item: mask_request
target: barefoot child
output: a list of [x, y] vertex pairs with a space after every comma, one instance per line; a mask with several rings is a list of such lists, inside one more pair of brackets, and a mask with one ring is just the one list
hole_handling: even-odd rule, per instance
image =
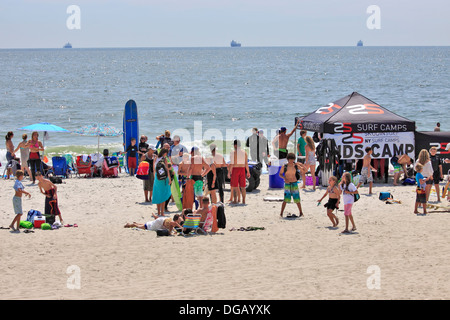
[[373, 151], [371, 147], [367, 147], [365, 148], [366, 154], [363, 159], [363, 164], [361, 172], [361, 177], [357, 186], [357, 189], [359, 189], [360, 185], [363, 183], [369, 182], [369, 195], [373, 194], [372, 193], [373, 181], [372, 171], [377, 171], [376, 169], [371, 166], [371, 159], [372, 159], [371, 155]]
[[134, 176], [137, 166], [137, 159], [138, 147], [136, 144], [136, 140], [135, 138], [131, 138], [130, 143], [131, 144], [127, 146], [127, 148], [125, 152], [120, 152], [121, 155], [129, 152], [129, 157], [128, 155], [127, 162], [128, 166], [130, 175]]
[[333, 177], [330, 177], [328, 182], [329, 184], [325, 193], [322, 198], [318, 201], [318, 206], [324, 198], [329, 194], [329, 198], [328, 202], [323, 206], [328, 209], [327, 210], [327, 214], [332, 223], [333, 223], [333, 227], [337, 227], [339, 222], [339, 220], [335, 214], [333, 214], [333, 211], [338, 208], [340, 200], [340, 190], [338, 186], [337, 185], [338, 181], [336, 177], [332, 176]]
[[39, 182], [38, 183], [41, 193], [46, 196], [45, 201], [45, 215], [51, 215], [58, 216], [62, 225], [63, 223], [61, 213], [58, 206], [57, 195], [57, 188], [50, 180], [46, 179], [42, 176], [41, 172], [37, 171], [36, 174], [36, 178]]
[[285, 180], [284, 189], [284, 200], [282, 204], [280, 216], [283, 217], [283, 213], [287, 203], [290, 203], [292, 198], [296, 204], [299, 210], [299, 217], [303, 216], [298, 185], [298, 183], [300, 172], [300, 163], [296, 163], [294, 162], [296, 158], [294, 153], [289, 153], [287, 156], [288, 163], [280, 168], [279, 176]]
[[418, 205], [422, 205], [424, 214], [427, 214], [426, 209], [426, 189], [425, 191], [426, 185], [426, 181], [423, 175], [422, 176], [423, 165], [419, 163], [417, 163], [415, 169], [417, 173], [416, 174], [416, 180], [417, 184], [416, 195], [415, 208], [414, 213], [418, 215]]
[[345, 172], [341, 181], [340, 186], [343, 196], [344, 205], [345, 225], [345, 229], [342, 233], [350, 233], [348, 229], [349, 221], [350, 220], [352, 224], [352, 231], [356, 231], [356, 227], [353, 219], [352, 212], [352, 206], [354, 202], [354, 194], [358, 193], [356, 186], [351, 182], [351, 175], [349, 172]]
[[[22, 206], [22, 194], [23, 194], [27, 195], [30, 199], [31, 196], [29, 192], [24, 191], [24, 187], [21, 181], [24, 177], [24, 174], [22, 170], [17, 170], [16, 173], [16, 180], [14, 185], [15, 193], [14, 197], [13, 198], [13, 205], [15, 214], [16, 214], [10, 226], [9, 227], [14, 231], [18, 231], [20, 226], [20, 220], [23, 213]], [[13, 227], [16, 222], [17, 229]]]

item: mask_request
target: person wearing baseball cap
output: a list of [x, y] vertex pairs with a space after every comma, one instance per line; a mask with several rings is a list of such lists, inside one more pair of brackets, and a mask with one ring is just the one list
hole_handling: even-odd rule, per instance
[[278, 150], [279, 154], [278, 158], [281, 159], [286, 159], [288, 152], [287, 147], [289, 139], [294, 133], [295, 131], [298, 127], [298, 122], [297, 124], [290, 133], [286, 134], [287, 129], [286, 127], [282, 127], [280, 128], [280, 132], [278, 136], [278, 140], [279, 146], [278, 144], [279, 149]]

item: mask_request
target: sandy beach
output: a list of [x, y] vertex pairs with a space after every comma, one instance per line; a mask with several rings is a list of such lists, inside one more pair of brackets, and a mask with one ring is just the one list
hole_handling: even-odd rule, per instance
[[[225, 206], [227, 226], [214, 235], [185, 237], [179, 236], [159, 237], [152, 231], [127, 229], [123, 227], [126, 222], [148, 222], [157, 206], [144, 203], [142, 181], [122, 174], [117, 179], [68, 178], [58, 185], [59, 204], [65, 224], [79, 225], [50, 231], [37, 229], [32, 233], [14, 233], [9, 230], [0, 230], [1, 247], [0, 284], [0, 299], [224, 299], [229, 300], [252, 299], [274, 300], [329, 299], [450, 299], [450, 280], [448, 276], [450, 254], [448, 224], [450, 213], [442, 210], [430, 210], [427, 216], [413, 214], [414, 198], [414, 186], [398, 186], [374, 184], [374, 195], [368, 196], [368, 187], [360, 187], [361, 199], [352, 207], [357, 231], [351, 234], [342, 234], [345, 224], [343, 211], [338, 212], [340, 223], [336, 229], [332, 228], [323, 206], [317, 206], [317, 200], [324, 194], [325, 188], [320, 187], [314, 192], [311, 187], [301, 191], [301, 202], [305, 216], [300, 219], [291, 220], [279, 218], [281, 202], [267, 202], [262, 199], [268, 196], [282, 197], [283, 190], [269, 190], [268, 175], [262, 175], [260, 188], [247, 195], [247, 205]], [[0, 184], [0, 226], [8, 227], [14, 216], [12, 202], [14, 181], [2, 180]], [[44, 196], [26, 178], [23, 185], [32, 195], [31, 199], [23, 199], [24, 212], [33, 209], [44, 212]], [[403, 204], [386, 204], [377, 198], [380, 191], [390, 191]], [[264, 230], [248, 231], [229, 230], [249, 226], [264, 227]], [[298, 214], [296, 206], [292, 203], [287, 205], [285, 213]], [[79, 288], [73, 285], [74, 270], [78, 270]], [[169, 205], [170, 217], [176, 212], [176, 206]], [[229, 198], [229, 184], [224, 197]], [[435, 194], [431, 194], [430, 201], [436, 201]]]

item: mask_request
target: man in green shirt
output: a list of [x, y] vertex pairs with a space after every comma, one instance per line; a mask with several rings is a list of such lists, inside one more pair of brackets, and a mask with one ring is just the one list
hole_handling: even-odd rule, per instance
[[[305, 149], [306, 143], [305, 136], [306, 138], [307, 131], [305, 130], [301, 130], [300, 132], [300, 136], [298, 140], [297, 146], [297, 150], [298, 156], [300, 156], [305, 157], [306, 155]], [[304, 163], [304, 158], [302, 159], [300, 159], [299, 162]]]
[[[305, 150], [306, 142], [305, 138], [307, 134], [307, 131], [305, 130], [301, 130], [300, 132], [300, 136], [297, 143], [297, 152], [299, 157], [301, 157], [302, 158], [298, 158], [298, 162], [305, 164], [306, 151]], [[303, 186], [302, 184], [302, 188], [306, 188], [306, 183], [305, 185], [306, 179], [306, 173], [302, 171], [301, 171]]]

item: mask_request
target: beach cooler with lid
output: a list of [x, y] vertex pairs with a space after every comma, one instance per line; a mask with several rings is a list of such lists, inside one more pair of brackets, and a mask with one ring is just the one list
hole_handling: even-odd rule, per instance
[[287, 161], [284, 159], [280, 160], [276, 159], [271, 161], [271, 165], [268, 167], [269, 175], [269, 188], [274, 189], [279, 189], [284, 188], [284, 179], [279, 176], [279, 173], [281, 168]]
[[46, 223], [46, 218], [43, 216], [38, 216], [34, 218], [34, 228], [41, 228], [41, 225], [44, 223]]

